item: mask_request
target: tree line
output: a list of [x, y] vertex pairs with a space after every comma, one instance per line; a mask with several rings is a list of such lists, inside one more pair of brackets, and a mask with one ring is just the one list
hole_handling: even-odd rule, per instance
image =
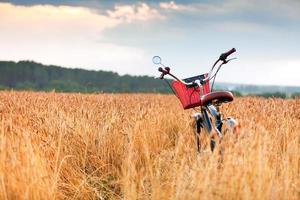
[[85, 93], [98, 92], [129, 92], [127, 93], [136, 92], [146, 92], [169, 93], [170, 91], [167, 85], [160, 80], [147, 76], [135, 76], [125, 75], [121, 76], [114, 72], [85, 70], [83, 69], [70, 69], [52, 65], [48, 66], [31, 61], [22, 61], [18, 62], [4, 61], [0, 61], [0, 89], [30, 90], [43, 91], [49, 91], [54, 90], [60, 92], [81, 92]]
[[[67, 92], [73, 92], [90, 93], [97, 92], [120, 93], [172, 93], [172, 91], [164, 81], [148, 76], [137, 76], [125, 75], [121, 76], [115, 72], [86, 70], [82, 69], [73, 69], [50, 65], [45, 65], [31, 61], [22, 61], [18, 62], [6, 61], [0, 61], [0, 90], [7, 90], [11, 89], [18, 90], [48, 91]], [[285, 98], [294, 97], [299, 97], [300, 93], [294, 93], [291, 95], [287, 95], [287, 93], [279, 92], [261, 92], [262, 87], [253, 85], [254, 86], [248, 86], [236, 84], [237, 88], [241, 88], [241, 90], [236, 90], [232, 91], [235, 96], [244, 96], [242, 91], [248, 91], [247, 96], [252, 94], [256, 96], [267, 97]], [[226, 84], [216, 83], [218, 89], [224, 90], [228, 90], [231, 86], [226, 87]], [[291, 88], [296, 91], [298, 88]]]

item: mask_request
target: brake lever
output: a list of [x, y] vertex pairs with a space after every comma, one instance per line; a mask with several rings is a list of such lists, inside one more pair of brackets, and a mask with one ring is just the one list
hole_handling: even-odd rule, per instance
[[223, 60], [223, 63], [221, 64], [226, 64], [232, 60], [238, 59], [236, 58], [232, 58], [228, 60]]

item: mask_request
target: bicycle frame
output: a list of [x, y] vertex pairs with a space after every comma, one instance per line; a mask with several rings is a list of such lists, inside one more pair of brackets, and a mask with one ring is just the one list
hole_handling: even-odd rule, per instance
[[[223, 123], [221, 117], [221, 115], [217, 108], [213, 105], [209, 105], [207, 106], [201, 107], [201, 111], [199, 112], [194, 113], [192, 116], [194, 119], [196, 123], [194, 124], [196, 125], [195, 129], [196, 143], [198, 152], [200, 152], [200, 136], [201, 128], [203, 128], [209, 136], [212, 136], [213, 129], [217, 134], [220, 140], [221, 139], [222, 139], [223, 135], [221, 132], [222, 127]], [[212, 144], [216, 142], [212, 141], [214, 142], [211, 141], [211, 149], [213, 151], [215, 144]], [[209, 116], [210, 115], [214, 118], [215, 122], [215, 124], [214, 124]]]

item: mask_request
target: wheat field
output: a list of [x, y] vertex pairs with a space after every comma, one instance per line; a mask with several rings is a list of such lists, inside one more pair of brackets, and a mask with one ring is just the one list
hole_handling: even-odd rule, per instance
[[239, 134], [227, 134], [214, 152], [205, 151], [200, 154], [196, 153], [193, 131], [191, 127], [191, 110], [184, 111], [176, 98], [171, 95], [147, 94], [68, 94], [6, 91], [0, 93], [0, 199], [300, 199], [300, 100], [265, 99], [252, 97], [236, 98], [234, 102], [222, 106], [223, 115], [236, 117], [241, 125]]

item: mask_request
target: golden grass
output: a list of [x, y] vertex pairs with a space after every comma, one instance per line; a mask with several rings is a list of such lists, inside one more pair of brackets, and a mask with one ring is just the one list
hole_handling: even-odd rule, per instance
[[237, 118], [242, 127], [239, 137], [227, 135], [221, 144], [225, 149], [223, 156], [216, 150], [213, 154], [208, 152], [196, 155], [193, 132], [190, 126], [192, 111], [183, 111], [176, 97], [170, 95], [122, 94], [107, 94], [91, 95], [21, 92], [0, 92], [0, 199], [300, 199], [300, 99], [290, 100], [251, 98], [239, 98], [230, 104], [223, 105], [223, 114]]

